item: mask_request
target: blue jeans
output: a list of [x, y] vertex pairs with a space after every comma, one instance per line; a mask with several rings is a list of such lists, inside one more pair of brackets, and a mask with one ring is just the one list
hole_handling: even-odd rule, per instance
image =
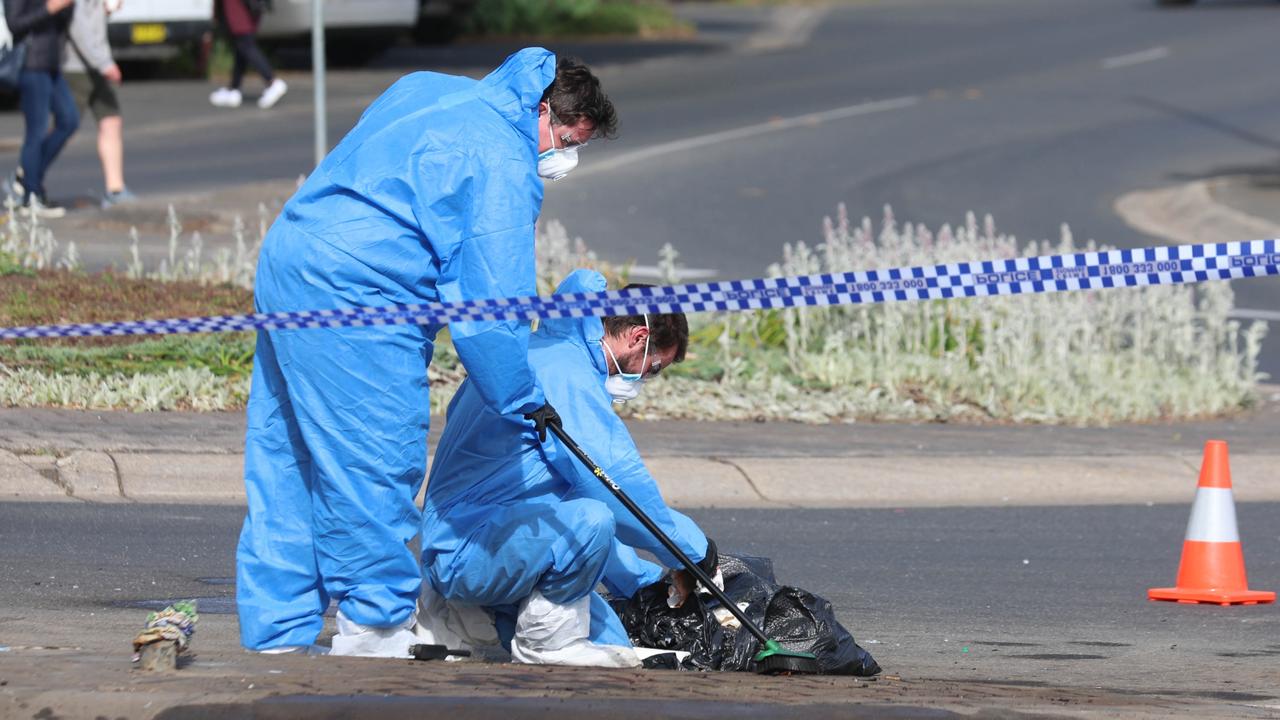
[[[25, 193], [24, 201], [33, 193], [44, 197], [44, 177], [49, 167], [78, 127], [79, 115], [68, 84], [61, 72], [22, 70], [19, 81], [20, 105], [25, 119], [25, 132], [21, 155]], [[54, 119], [53, 129], [49, 129], [50, 113]]]

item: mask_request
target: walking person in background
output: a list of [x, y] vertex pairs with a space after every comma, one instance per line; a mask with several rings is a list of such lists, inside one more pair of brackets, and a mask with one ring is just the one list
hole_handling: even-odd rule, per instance
[[71, 44], [63, 69], [81, 115], [88, 107], [97, 122], [97, 148], [103, 170], [105, 191], [102, 202], [103, 209], [136, 199], [125, 184], [123, 170], [123, 155], [122, 118], [116, 88], [122, 81], [122, 73], [112, 56], [107, 30], [107, 16], [119, 7], [119, 2], [113, 2], [114, 7], [108, 7], [106, 0], [76, 0], [69, 32]]
[[[46, 217], [62, 217], [66, 209], [49, 202], [44, 185], [44, 179], [48, 169], [78, 127], [79, 116], [66, 79], [61, 71], [74, 0], [4, 0], [6, 20], [15, 42], [27, 42], [26, 60], [19, 81], [19, 105], [24, 116], [25, 128], [20, 167], [10, 179], [9, 186], [21, 199], [22, 206], [31, 214]], [[53, 127], [48, 125], [52, 113]]]
[[259, 107], [265, 109], [273, 107], [287, 92], [287, 86], [284, 81], [274, 76], [274, 71], [256, 42], [257, 29], [262, 13], [269, 6], [269, 0], [217, 0], [217, 14], [232, 40], [234, 51], [234, 60], [230, 85], [214, 91], [210, 96], [210, 102], [217, 107], [239, 107], [244, 99], [240, 89], [246, 69], [250, 67], [262, 76], [267, 86], [257, 103]]

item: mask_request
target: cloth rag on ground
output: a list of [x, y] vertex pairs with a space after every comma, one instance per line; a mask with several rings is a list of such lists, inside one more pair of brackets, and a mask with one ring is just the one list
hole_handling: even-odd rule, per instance
[[[882, 670], [870, 654], [856, 643], [851, 633], [838, 622], [829, 601], [802, 589], [776, 583], [771, 561], [765, 558], [721, 555], [720, 568], [725, 578], [724, 592], [770, 637], [787, 649], [815, 654], [823, 674], [871, 677]], [[762, 649], [757, 638], [739, 627], [736, 620], [714, 599], [697, 593], [678, 608], [668, 607], [666, 583], [658, 583], [640, 590], [632, 598], [613, 598], [611, 602], [634, 645], [690, 653], [690, 658], [680, 666], [686, 669], [733, 671], [755, 671], [753, 657]]]
[[148, 613], [144, 628], [133, 640], [135, 654], [145, 646], [156, 642], [169, 641], [176, 642], [178, 651], [182, 652], [186, 650], [194, 633], [199, 618], [195, 600], [183, 600], [175, 603], [157, 612]]

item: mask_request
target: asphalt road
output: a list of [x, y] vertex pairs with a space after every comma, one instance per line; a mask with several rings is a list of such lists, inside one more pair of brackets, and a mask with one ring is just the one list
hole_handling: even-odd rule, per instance
[[[691, 514], [725, 551], [772, 557], [781, 581], [813, 590], [832, 601], [842, 621], [892, 675], [983, 681], [1010, 681], [1194, 695], [1245, 693], [1255, 701], [1278, 695], [1273, 679], [1280, 666], [1280, 617], [1275, 606], [1225, 608], [1148, 603], [1145, 589], [1172, 584], [1187, 513], [1186, 506], [802, 511], [693, 510]], [[97, 638], [103, 627], [119, 627], [121, 618], [143, 615], [134, 605], [150, 606], [192, 596], [201, 598], [200, 642], [234, 649], [236, 641], [233, 598], [234, 548], [244, 508], [228, 506], [187, 506], [0, 503], [0, 609], [0, 647], [24, 627], [78, 628], [82, 645], [110, 647], [119, 640]], [[1280, 504], [1241, 504], [1239, 517], [1252, 588], [1280, 588]]]

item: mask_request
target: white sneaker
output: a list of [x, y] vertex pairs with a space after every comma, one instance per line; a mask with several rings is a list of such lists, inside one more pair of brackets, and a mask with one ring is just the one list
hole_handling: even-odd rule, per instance
[[216, 90], [209, 95], [209, 100], [212, 105], [219, 107], [233, 108], [241, 106], [243, 98], [241, 91], [237, 89], [227, 88], [223, 87]]
[[519, 663], [576, 666], [625, 668], [642, 666], [640, 658], [632, 647], [600, 644], [588, 640], [591, 622], [590, 607], [590, 594], [569, 605], [552, 602], [537, 590], [521, 603], [516, 623], [515, 634], [511, 642], [512, 661]]
[[361, 625], [347, 618], [340, 609], [336, 616], [338, 632], [332, 639], [330, 654], [336, 656], [349, 656], [395, 658], [410, 658], [410, 646], [422, 642], [415, 632], [416, 616], [412, 616], [401, 626], [389, 628], [380, 628]]
[[30, 217], [52, 219], [64, 217], [67, 213], [66, 208], [60, 205], [54, 204], [47, 204], [40, 199], [38, 195], [32, 194], [28, 199], [27, 203], [23, 208], [24, 213]]
[[268, 109], [274, 106], [287, 92], [287, 85], [283, 80], [276, 78], [264, 91], [257, 102], [258, 106], [263, 109]]

